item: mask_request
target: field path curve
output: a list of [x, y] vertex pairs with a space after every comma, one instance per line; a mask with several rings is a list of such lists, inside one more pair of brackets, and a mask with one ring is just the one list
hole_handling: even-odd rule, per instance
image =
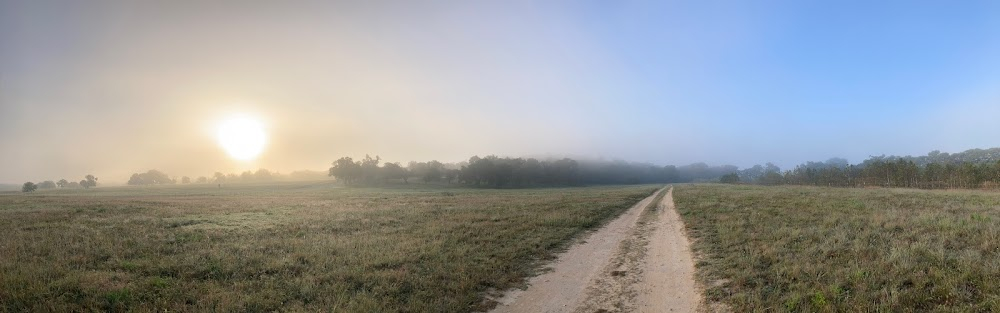
[[643, 200], [602, 228], [589, 234], [583, 241], [572, 246], [550, 265], [550, 271], [530, 279], [528, 289], [507, 291], [493, 312], [696, 312], [702, 307], [702, 296], [694, 277], [695, 267], [689, 241], [685, 234], [683, 222], [674, 207], [671, 187], [652, 211], [645, 209], [662, 192], [664, 188]]

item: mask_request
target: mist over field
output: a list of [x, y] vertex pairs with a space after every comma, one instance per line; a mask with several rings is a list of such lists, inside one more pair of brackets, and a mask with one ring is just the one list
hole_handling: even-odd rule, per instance
[[[378, 155], [391, 162], [425, 161], [460, 162], [474, 155], [571, 157], [685, 165], [697, 162], [745, 167], [772, 162], [786, 169], [805, 161], [842, 157], [857, 163], [871, 155], [921, 155], [933, 150], [952, 152], [996, 146], [1000, 71], [1000, 10], [995, 2], [974, 2], [959, 6], [923, 3], [866, 5], [862, 10], [846, 3], [582, 2], [279, 2], [242, 2], [26, 1], [0, 0], [0, 134], [0, 183], [95, 176], [122, 184], [130, 174], [154, 168], [175, 175], [199, 176], [264, 168], [285, 173], [297, 170], [324, 171], [338, 156]], [[215, 134], [219, 122], [235, 115], [250, 116], [262, 124], [267, 138], [263, 150], [252, 160], [236, 161], [221, 148]]]
[[270, 1], [0, 0], [0, 312], [625, 312], [1000, 312], [1000, 57], [1000, 1], [744, 1], [561, 1], [481, 0]]

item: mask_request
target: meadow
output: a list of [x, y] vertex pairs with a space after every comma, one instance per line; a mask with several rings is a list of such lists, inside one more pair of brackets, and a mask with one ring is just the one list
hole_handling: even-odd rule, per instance
[[699, 278], [706, 286], [706, 298], [713, 303], [723, 303], [735, 312], [785, 311], [800, 312], [993, 312], [1000, 311], [1000, 193], [979, 191], [930, 191], [906, 189], [857, 189], [790, 186], [772, 187], [737, 185], [682, 185], [675, 188], [676, 206], [694, 243]]
[[624, 186], [498, 190], [409, 185], [392, 188], [343, 188], [328, 182], [261, 185], [190, 185], [45, 191], [31, 194], [9, 193], [0, 195], [0, 311], [239, 311], [458, 312], [490, 309], [489, 294], [522, 285], [540, 266], [580, 233], [596, 227], [653, 193], [659, 186]]

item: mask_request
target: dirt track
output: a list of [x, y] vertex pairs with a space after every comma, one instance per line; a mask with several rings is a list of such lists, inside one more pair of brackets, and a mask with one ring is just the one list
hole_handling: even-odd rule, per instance
[[655, 199], [655, 194], [641, 201], [604, 227], [590, 234], [582, 242], [572, 246], [550, 265], [551, 271], [530, 279], [528, 289], [508, 291], [493, 312], [692, 312], [698, 309], [702, 297], [694, 281], [694, 265], [688, 240], [684, 234], [682, 222], [674, 209], [671, 188], [654, 211], [644, 213], [644, 209]]
[[639, 294], [637, 305], [640, 312], [692, 312], [698, 309], [702, 298], [694, 279], [695, 270], [694, 263], [689, 241], [684, 232], [684, 224], [674, 207], [671, 189], [663, 199], [657, 211], [658, 216], [655, 229], [650, 240], [644, 264], [644, 275], [638, 286]]

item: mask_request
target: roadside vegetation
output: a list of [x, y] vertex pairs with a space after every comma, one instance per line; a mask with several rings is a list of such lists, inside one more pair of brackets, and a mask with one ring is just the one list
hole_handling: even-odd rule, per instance
[[515, 287], [577, 234], [600, 225], [654, 192], [659, 186], [626, 186], [505, 190], [437, 187], [426, 185], [391, 188], [336, 188], [328, 182], [269, 185], [210, 186], [182, 185], [142, 188], [99, 188], [92, 190], [63, 190], [32, 194], [0, 195], [0, 305], [0, 311], [271, 311], [280, 310], [303, 311], [331, 310], [349, 312], [459, 312], [485, 309], [493, 305], [484, 299], [489, 292]]
[[699, 277], [707, 287], [706, 296], [710, 302], [722, 302], [737, 312], [759, 311], [842, 312], [878, 311], [884, 312], [930, 311], [947, 312], [963, 311], [980, 312], [1000, 311], [1000, 194], [980, 191], [926, 191], [907, 189], [853, 189], [791, 186], [773, 187], [738, 185], [680, 185], [674, 192], [678, 212], [682, 215], [698, 259]]

